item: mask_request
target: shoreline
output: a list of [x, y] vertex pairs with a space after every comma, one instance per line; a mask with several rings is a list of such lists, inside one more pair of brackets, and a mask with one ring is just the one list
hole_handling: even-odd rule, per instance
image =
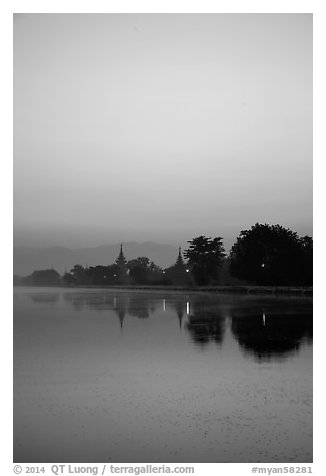
[[58, 288], [71, 289], [104, 289], [136, 291], [157, 291], [190, 292], [197, 293], [199, 292], [217, 294], [230, 294], [263, 295], [272, 295], [279, 296], [286, 295], [313, 297], [313, 287], [278, 286], [255, 286], [243, 285], [235, 286], [231, 285], [215, 286], [191, 286], [147, 285], [72, 285], [68, 286], [62, 285], [22, 285], [14, 285], [14, 287]]

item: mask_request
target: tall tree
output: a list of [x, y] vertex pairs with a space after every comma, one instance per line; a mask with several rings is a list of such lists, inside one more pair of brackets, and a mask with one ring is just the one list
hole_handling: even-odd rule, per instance
[[129, 270], [129, 276], [131, 277], [135, 284], [147, 284], [149, 280], [150, 268], [150, 260], [146, 257], [139, 257], [128, 261], [127, 266]]
[[[243, 230], [240, 234], [232, 248], [230, 254], [230, 270], [232, 275], [262, 285], [297, 285], [304, 284], [304, 276], [310, 272], [308, 270], [309, 266], [309, 250], [312, 249], [312, 242], [308, 236], [301, 240], [296, 233], [279, 225], [260, 224], [256, 223], [250, 230]], [[308, 256], [306, 265], [304, 256]]]
[[303, 236], [300, 240], [303, 252], [303, 284], [310, 286], [313, 284], [313, 241], [312, 237], [308, 236]]
[[[68, 278], [71, 282], [75, 281], [74, 282], [79, 285], [89, 284], [88, 283], [87, 269], [82, 266], [83, 265], [77, 264], [73, 266], [73, 267], [70, 271], [70, 275], [73, 276]], [[67, 276], [65, 276], [65, 281], [67, 278]]]
[[44, 270], [37, 270], [35, 271], [30, 275], [24, 278], [23, 277], [24, 284], [39, 286], [50, 286], [59, 285], [61, 282], [60, 276], [58, 272], [56, 270], [52, 269], [46, 269]]
[[222, 238], [220, 237], [211, 238], [203, 236], [200, 236], [188, 241], [189, 247], [184, 253], [185, 258], [188, 259], [188, 264], [197, 284], [202, 285], [206, 285], [210, 283], [217, 283], [218, 281], [219, 269], [223, 261], [225, 256]]

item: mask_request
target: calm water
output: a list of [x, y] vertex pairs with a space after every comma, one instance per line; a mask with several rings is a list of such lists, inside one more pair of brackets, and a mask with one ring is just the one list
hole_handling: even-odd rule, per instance
[[284, 298], [197, 294], [84, 289], [14, 288], [14, 462], [312, 462], [312, 300], [308, 298]]

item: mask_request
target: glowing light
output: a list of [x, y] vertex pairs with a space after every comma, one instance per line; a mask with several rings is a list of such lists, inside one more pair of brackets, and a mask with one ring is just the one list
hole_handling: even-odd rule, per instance
[[186, 272], [189, 273], [189, 269], [186, 269]]
[[189, 315], [190, 313], [190, 305], [188, 301], [186, 304], [186, 314]]
[[167, 300], [163, 299], [163, 311], [167, 310], [166, 309], [166, 301]]
[[261, 266], [263, 269], [265, 267], [265, 263], [264, 262]]
[[264, 313], [263, 314], [263, 323], [264, 327], [266, 323], [266, 317]]

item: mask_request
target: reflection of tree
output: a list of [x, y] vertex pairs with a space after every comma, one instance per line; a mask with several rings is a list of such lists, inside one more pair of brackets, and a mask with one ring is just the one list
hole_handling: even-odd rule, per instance
[[[182, 328], [182, 320], [194, 343], [204, 345], [213, 342], [220, 345], [224, 337], [225, 327], [225, 315], [231, 316], [232, 321], [231, 328], [233, 336], [248, 355], [252, 354], [261, 361], [286, 357], [299, 348], [304, 341], [310, 341], [312, 337], [312, 305], [311, 300], [303, 299], [287, 299], [235, 297], [228, 296], [220, 300], [215, 297], [192, 295], [188, 298], [182, 294], [150, 294], [134, 292], [104, 291], [88, 291], [72, 291], [62, 293], [63, 299], [77, 311], [85, 310], [100, 311], [114, 311], [119, 320], [121, 329], [126, 315], [134, 316], [141, 319], [148, 318], [159, 308], [164, 311], [168, 308], [179, 321], [179, 327]], [[37, 292], [30, 295], [34, 303], [48, 303], [52, 304], [58, 301], [61, 293]]]
[[217, 344], [221, 344], [223, 338], [225, 326], [225, 317], [218, 310], [214, 310], [204, 306], [203, 303], [191, 303], [191, 313], [189, 316], [186, 326], [187, 330], [189, 331], [194, 342], [198, 344], [207, 344], [210, 342], [214, 342]]
[[129, 306], [128, 311], [130, 315], [140, 318], [148, 318], [152, 312], [153, 313], [156, 308], [160, 303], [160, 300], [156, 300], [156, 302], [149, 296], [145, 294], [130, 294]]
[[161, 299], [154, 299], [146, 294], [126, 293], [115, 293], [117, 294], [100, 292], [96, 293], [70, 292], [72, 293], [64, 293], [64, 297], [65, 301], [72, 305], [75, 310], [79, 311], [85, 309], [100, 311], [113, 310], [117, 315], [121, 323], [127, 313], [138, 318], [148, 318], [156, 309], [161, 304]]
[[63, 293], [64, 300], [73, 306], [74, 310], [78, 311], [86, 309], [99, 311], [104, 310], [113, 310], [113, 296], [108, 294], [102, 293], [73, 292], [71, 293]]
[[235, 337], [241, 346], [247, 351], [254, 354], [260, 360], [269, 360], [272, 358], [285, 356], [298, 349], [305, 339], [310, 340], [312, 337], [312, 314], [307, 312], [305, 313], [270, 313], [243, 314], [233, 315], [232, 320], [232, 330]]
[[33, 302], [40, 303], [49, 303], [49, 304], [58, 302], [59, 297], [60, 293], [32, 293], [30, 296], [30, 297]]

